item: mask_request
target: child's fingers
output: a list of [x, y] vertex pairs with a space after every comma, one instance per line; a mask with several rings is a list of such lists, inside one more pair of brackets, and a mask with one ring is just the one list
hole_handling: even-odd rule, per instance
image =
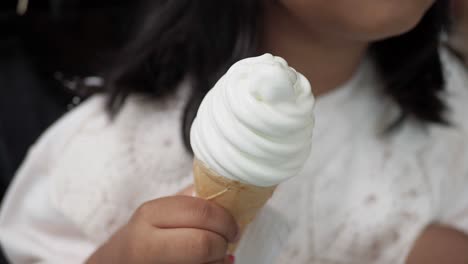
[[166, 263], [220, 263], [224, 264], [223, 258], [225, 257], [227, 249], [227, 242], [223, 237], [216, 233], [204, 230], [188, 228], [180, 228], [176, 229], [159, 229], [154, 236], [153, 251], [155, 256], [160, 256], [157, 260]]
[[183, 196], [174, 196], [159, 199], [147, 202], [141, 206], [134, 215], [137, 219], [141, 219], [145, 222], [149, 223], [155, 227], [162, 228], [194, 228], [208, 230], [219, 234], [224, 237], [229, 241], [234, 241], [237, 236], [238, 228], [234, 218], [223, 208], [211, 202], [198, 198]]
[[205, 263], [206, 264], [233, 264], [234, 262], [234, 258], [231, 256], [225, 256], [223, 260], [221, 260], [213, 262]]

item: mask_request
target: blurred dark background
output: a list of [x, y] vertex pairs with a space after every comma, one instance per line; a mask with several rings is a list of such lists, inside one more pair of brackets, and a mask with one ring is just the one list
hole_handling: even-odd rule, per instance
[[[30, 1], [27, 11], [23, 16], [17, 14], [17, 0], [1, 0], [0, 5], [0, 200], [3, 195], [16, 170], [23, 160], [28, 149], [46, 128], [67, 111], [86, 99], [91, 94], [100, 90], [100, 79], [97, 78], [110, 62], [116, 49], [120, 47], [125, 39], [131, 23], [132, 11], [138, 1], [120, 0], [102, 0], [98, 1], [86, 0], [38, 0]], [[0, 263], [7, 263], [4, 257], [0, 253]]]

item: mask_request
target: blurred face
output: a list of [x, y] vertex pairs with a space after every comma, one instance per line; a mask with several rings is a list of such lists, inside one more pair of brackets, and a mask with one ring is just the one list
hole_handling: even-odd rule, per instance
[[435, 0], [277, 0], [288, 12], [292, 16], [297, 19], [306, 27], [316, 32], [324, 32], [328, 34], [335, 34], [341, 37], [345, 36], [356, 40], [367, 41], [374, 41], [401, 34], [407, 32], [417, 25], [427, 10], [431, 7]]

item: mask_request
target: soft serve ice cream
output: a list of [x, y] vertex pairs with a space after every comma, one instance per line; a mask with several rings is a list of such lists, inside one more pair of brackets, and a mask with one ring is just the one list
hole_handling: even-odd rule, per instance
[[204, 98], [191, 129], [191, 143], [195, 156], [212, 170], [229, 179], [257, 186], [274, 186], [299, 173], [310, 153], [314, 121], [313, 110], [314, 100], [309, 83], [305, 77], [290, 67], [284, 59], [268, 54], [242, 60], [234, 64], [229, 70], [217, 83]]

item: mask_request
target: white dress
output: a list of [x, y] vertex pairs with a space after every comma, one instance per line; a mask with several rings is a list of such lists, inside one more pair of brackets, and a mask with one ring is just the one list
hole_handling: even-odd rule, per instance
[[[313, 152], [300, 175], [280, 185], [273, 197], [246, 231], [236, 254], [237, 264], [269, 264], [273, 263], [316, 264], [403, 264], [416, 238], [430, 222], [439, 222], [468, 233], [468, 116], [468, 80], [466, 69], [447, 53], [442, 51], [444, 66], [447, 76], [447, 91], [444, 96], [450, 108], [447, 117], [453, 122], [450, 127], [433, 125], [426, 127], [415, 121], [405, 123], [401, 128], [392, 134], [384, 134], [385, 128], [398, 114], [397, 108], [381, 93], [381, 84], [370, 62], [365, 63], [351, 81], [331, 93], [319, 98], [315, 109], [317, 121], [313, 139]], [[83, 263], [95, 249], [128, 220], [135, 208], [145, 201], [176, 193], [191, 183], [191, 157], [184, 149], [181, 138], [180, 122], [187, 89], [182, 87], [175, 96], [163, 103], [157, 103], [139, 96], [132, 96], [115, 120], [110, 121], [104, 108], [105, 97], [95, 96], [52, 126], [31, 149], [9, 190], [0, 212], [0, 241], [12, 263]]]

